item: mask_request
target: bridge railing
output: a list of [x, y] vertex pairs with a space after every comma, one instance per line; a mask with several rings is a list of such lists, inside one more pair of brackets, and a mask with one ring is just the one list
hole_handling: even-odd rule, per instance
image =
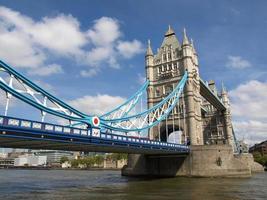
[[100, 143], [103, 143], [100, 141], [109, 141], [126, 146], [130, 144], [131, 147], [137, 146], [138, 147], [146, 148], [165, 149], [165, 150], [178, 149], [178, 148], [186, 151], [190, 150], [188, 146], [179, 144], [162, 142], [154, 140], [151, 140], [147, 138], [120, 135], [109, 133], [100, 132], [100, 129], [96, 128], [90, 128], [86, 129], [69, 127], [48, 123], [41, 122], [5, 116], [0, 116], [0, 129], [3, 135], [4, 130], [15, 129], [19, 131], [30, 131], [37, 132], [41, 134], [45, 134], [47, 133], [55, 135], [68, 135], [84, 137], [91, 138]]

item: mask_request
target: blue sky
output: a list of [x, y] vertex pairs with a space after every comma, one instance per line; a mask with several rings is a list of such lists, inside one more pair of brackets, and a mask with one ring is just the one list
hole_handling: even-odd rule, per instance
[[[201, 77], [206, 80], [213, 79], [220, 85], [222, 81], [229, 91], [232, 103], [235, 126], [240, 137], [245, 137], [250, 143], [267, 138], [265, 130], [267, 117], [264, 112], [267, 108], [265, 104], [267, 100], [267, 85], [266, 81], [267, 71], [267, 44], [266, 40], [267, 30], [267, 2], [261, 0], [254, 4], [250, 1], [176, 1], [168, 0], [164, 1], [118, 0], [109, 1], [105, 0], [92, 1], [78, 0], [74, 1], [52, 0], [0, 1], [0, 57], [6, 62], [14, 66], [17, 70], [46, 88], [60, 98], [66, 100], [85, 112], [101, 112], [95, 109], [97, 103], [107, 110], [111, 107], [121, 102], [135, 92], [140, 86], [140, 80], [144, 75], [144, 52], [147, 40], [151, 40], [153, 50], [159, 47], [169, 24], [173, 27], [179, 40], [182, 38], [182, 29], [186, 27], [188, 36], [194, 39], [194, 44], [199, 56], [200, 70]], [[105, 56], [101, 55], [101, 50], [105, 51]], [[108, 107], [107, 102], [112, 102]], [[7, 47], [11, 51], [6, 51]]]

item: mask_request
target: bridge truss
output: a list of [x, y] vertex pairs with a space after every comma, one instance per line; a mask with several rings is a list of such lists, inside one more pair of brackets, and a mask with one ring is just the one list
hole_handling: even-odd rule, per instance
[[[12, 133], [14, 137], [21, 137], [25, 139], [33, 133], [39, 135], [42, 139], [49, 138], [47, 134], [74, 134], [79, 132], [80, 137], [87, 137], [92, 138], [96, 137], [102, 139], [105, 145], [109, 144], [113, 145], [120, 141], [131, 146], [130, 142], [137, 143], [137, 146], [143, 143], [147, 145], [152, 149], [159, 147], [160, 150], [164, 146], [170, 149], [185, 151], [189, 150], [187, 146], [182, 144], [173, 144], [165, 142], [156, 141], [134, 136], [135, 137], [127, 136], [127, 133], [134, 133], [146, 132], [152, 127], [157, 125], [162, 121], [167, 118], [179, 101], [187, 80], [187, 71], [181, 80], [169, 95], [165, 97], [162, 101], [151, 108], [147, 109], [142, 104], [142, 98], [145, 94], [150, 81], [146, 81], [136, 93], [124, 103], [111, 111], [100, 116], [95, 116], [86, 114], [74, 108], [38, 86], [2, 61], [0, 61], [0, 87], [6, 94], [6, 103], [4, 115], [0, 117], [0, 125], [2, 132], [2, 137], [12, 136], [6, 133]], [[10, 99], [13, 97], [22, 101], [40, 111], [42, 121], [38, 122], [25, 119], [10, 118], [8, 114]], [[71, 123], [62, 125], [56, 124], [46, 124], [45, 117], [47, 113], [67, 120]], [[31, 136], [32, 141], [37, 139]], [[20, 133], [16, 136], [13, 132]], [[115, 141], [110, 143], [110, 139]], [[27, 133], [25, 136], [25, 128]], [[139, 105], [141, 102], [141, 108]]]

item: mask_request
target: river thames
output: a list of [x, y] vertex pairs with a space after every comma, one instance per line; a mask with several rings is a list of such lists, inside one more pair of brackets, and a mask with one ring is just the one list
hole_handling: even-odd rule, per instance
[[119, 171], [96, 171], [74, 170], [0, 170], [0, 200], [50, 200], [48, 199], [66, 200], [113, 199], [126, 200], [147, 199], [151, 200], [180, 199], [185, 200], [189, 199], [196, 200], [245, 200], [250, 199], [261, 200], [267, 198], [267, 172], [253, 175], [253, 177], [240, 179], [236, 178], [183, 178], [183, 177], [164, 179], [154, 179], [134, 178], [122, 177]]

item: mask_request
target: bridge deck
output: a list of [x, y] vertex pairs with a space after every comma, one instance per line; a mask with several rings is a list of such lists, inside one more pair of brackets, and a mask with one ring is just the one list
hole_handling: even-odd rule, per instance
[[34, 149], [47, 149], [60, 150], [94, 152], [111, 152], [136, 153], [152, 155], [186, 154], [189, 152], [189, 147], [184, 145], [155, 141], [144, 138], [137, 138], [106, 133], [101, 133], [99, 129], [82, 129], [65, 127], [53, 124], [43, 123], [27, 120], [0, 116], [0, 147]]

